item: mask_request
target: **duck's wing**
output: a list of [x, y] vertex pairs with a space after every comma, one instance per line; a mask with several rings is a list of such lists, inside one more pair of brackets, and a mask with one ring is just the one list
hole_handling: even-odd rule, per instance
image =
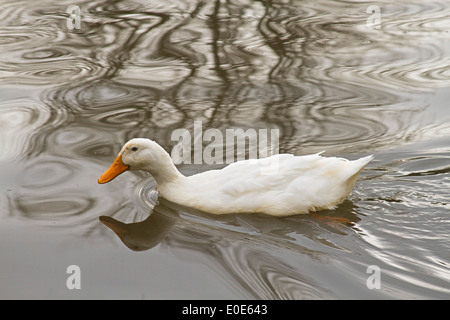
[[290, 193], [294, 194], [307, 193], [319, 193], [331, 188], [336, 188], [347, 184], [352, 187], [362, 169], [373, 159], [373, 155], [352, 161], [343, 158], [333, 157], [324, 157], [318, 154], [303, 156], [295, 156], [288, 154], [281, 154], [267, 158], [254, 161], [248, 160], [234, 163], [227, 167], [221, 170], [224, 178], [220, 187], [221, 191], [231, 196], [241, 195], [247, 193], [256, 193], [273, 192], [283, 194], [287, 197]]
[[254, 193], [263, 194], [269, 192], [287, 192], [292, 183], [298, 183], [299, 178], [317, 175], [318, 166], [320, 165], [318, 162], [323, 159], [319, 154], [297, 157], [290, 154], [279, 154], [267, 158], [255, 160], [247, 160], [234, 163], [221, 170], [221, 173], [225, 178], [221, 187], [221, 191], [231, 196], [235, 196], [250, 193]]

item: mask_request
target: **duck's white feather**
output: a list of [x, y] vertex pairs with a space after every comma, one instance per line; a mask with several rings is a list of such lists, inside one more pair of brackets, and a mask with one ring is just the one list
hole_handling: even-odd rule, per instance
[[185, 183], [178, 186], [171, 186], [170, 191], [162, 193], [171, 200], [175, 202], [180, 201], [180, 194], [184, 194], [183, 204], [216, 214], [258, 212], [279, 216], [306, 213], [319, 210], [332, 208], [348, 197], [362, 168], [371, 160], [372, 156], [353, 161], [341, 158], [323, 157], [318, 154], [298, 157], [291, 155], [282, 154], [259, 160], [247, 160], [234, 163], [220, 170], [213, 170], [191, 176], [187, 178]]
[[352, 161], [346, 159], [333, 157], [324, 157], [320, 154], [316, 154], [304, 156], [294, 156], [290, 154], [282, 154], [258, 160], [246, 160], [233, 163], [220, 170], [212, 170], [186, 177], [181, 174], [173, 164], [168, 153], [153, 141], [146, 139], [132, 139], [124, 146], [118, 158], [123, 159], [123, 163], [131, 169], [145, 170], [152, 174], [158, 185], [158, 190], [162, 196], [173, 202], [215, 214], [258, 212], [278, 216], [307, 213], [313, 211], [332, 208], [340, 203], [349, 196], [362, 169], [372, 160], [371, 156]]

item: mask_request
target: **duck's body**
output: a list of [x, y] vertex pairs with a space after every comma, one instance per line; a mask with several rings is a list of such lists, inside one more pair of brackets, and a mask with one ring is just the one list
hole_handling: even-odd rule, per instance
[[302, 214], [314, 211], [333, 208], [349, 196], [360, 172], [374, 158], [370, 156], [353, 161], [341, 158], [323, 157], [319, 154], [304, 156], [295, 156], [288, 154], [282, 154], [259, 160], [246, 160], [233, 163], [222, 169], [208, 171], [187, 177], [181, 174], [174, 165], [168, 153], [153, 141], [146, 139], [132, 139], [124, 146], [115, 162], [107, 172], [99, 179], [99, 183], [106, 183], [127, 169], [138, 169], [150, 172], [157, 182], [160, 195], [168, 200], [179, 204], [215, 214], [243, 213], [258, 212], [276, 216], [283, 216], [297, 214]]

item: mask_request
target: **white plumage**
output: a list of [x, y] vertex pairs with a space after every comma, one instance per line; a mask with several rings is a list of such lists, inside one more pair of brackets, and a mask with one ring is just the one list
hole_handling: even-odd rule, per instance
[[125, 170], [144, 170], [152, 174], [158, 185], [158, 190], [161, 196], [171, 201], [179, 204], [215, 214], [241, 213], [258, 212], [276, 216], [282, 216], [307, 213], [320, 210], [333, 208], [349, 196], [362, 169], [372, 160], [374, 156], [369, 156], [352, 161], [343, 158], [329, 157], [324, 157], [319, 154], [303, 156], [296, 156], [289, 154], [282, 154], [256, 160], [246, 160], [233, 163], [220, 170], [212, 170], [186, 177], [180, 173], [174, 165], [168, 153], [153, 140], [138, 138], [131, 140], [125, 144], [111, 168], [99, 179], [99, 183], [105, 183], [113, 179]]

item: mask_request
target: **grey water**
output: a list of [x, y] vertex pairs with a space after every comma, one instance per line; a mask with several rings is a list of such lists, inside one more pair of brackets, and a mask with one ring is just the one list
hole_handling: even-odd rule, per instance
[[[425, 299], [450, 299], [450, 7], [448, 1], [384, 1], [368, 2], [317, 0], [264, 0], [0, 1], [0, 299]], [[195, 121], [200, 121], [203, 129], [276, 129], [279, 133], [279, 152], [301, 155], [324, 151], [324, 155], [354, 158], [372, 153], [375, 157], [362, 173], [351, 196], [336, 209], [319, 213], [319, 218], [306, 215], [278, 218], [257, 214], [217, 216], [183, 208], [158, 197], [152, 177], [142, 173], [126, 173], [106, 185], [97, 185], [97, 179], [111, 164], [124, 142], [135, 137], [150, 137], [169, 151], [178, 143], [171, 138], [176, 129], [193, 130]], [[178, 169], [190, 175], [213, 168], [206, 164], [181, 164]], [[70, 289], [68, 267], [79, 266], [81, 288]]]

